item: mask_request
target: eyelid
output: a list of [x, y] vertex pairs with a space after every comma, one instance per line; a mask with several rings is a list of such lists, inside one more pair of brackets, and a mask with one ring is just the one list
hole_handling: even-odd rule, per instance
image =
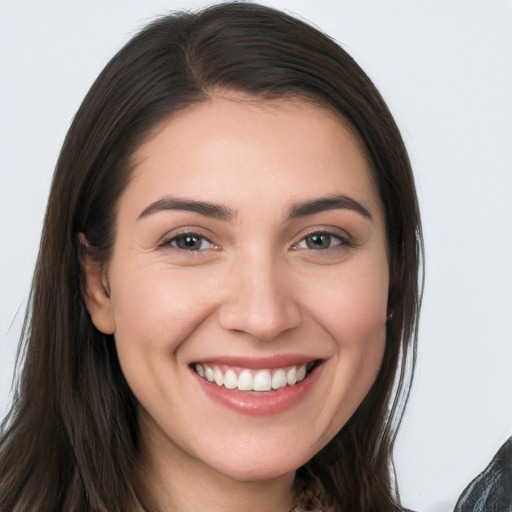
[[[201, 252], [207, 250], [216, 250], [220, 248], [216, 243], [212, 241], [210, 237], [201, 232], [201, 231], [194, 228], [180, 228], [172, 231], [163, 236], [157, 244], [159, 248], [171, 247], [176, 250], [186, 252]], [[172, 242], [181, 237], [185, 237], [186, 236], [197, 237], [209, 243], [212, 247], [206, 249], [202, 249], [190, 250], [183, 249], [172, 244]]]
[[324, 251], [331, 249], [335, 249], [339, 246], [352, 248], [357, 246], [350, 235], [343, 230], [339, 228], [329, 227], [323, 226], [319, 226], [307, 230], [306, 232], [301, 234], [300, 238], [296, 242], [292, 244], [292, 249], [299, 249], [298, 246], [300, 243], [304, 242], [307, 237], [314, 235], [328, 235], [332, 237], [340, 240], [340, 243], [328, 249], [324, 249]]

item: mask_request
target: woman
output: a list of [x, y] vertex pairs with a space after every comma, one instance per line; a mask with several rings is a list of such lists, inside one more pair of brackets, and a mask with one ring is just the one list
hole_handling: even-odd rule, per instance
[[419, 303], [418, 268], [421, 251], [421, 231], [413, 179], [403, 142], [389, 111], [370, 80], [343, 50], [315, 29], [272, 9], [250, 4], [224, 4], [196, 14], [178, 14], [156, 21], [131, 40], [106, 67], [84, 100], [69, 131], [55, 172], [34, 283], [23, 373], [15, 403], [1, 441], [0, 510], [363, 510], [401, 510], [391, 480], [391, 449], [411, 379]]

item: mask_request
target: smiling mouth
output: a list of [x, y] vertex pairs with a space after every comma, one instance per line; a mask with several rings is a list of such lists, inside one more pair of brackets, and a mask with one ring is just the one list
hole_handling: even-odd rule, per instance
[[218, 386], [230, 390], [235, 390], [249, 392], [264, 392], [275, 391], [296, 385], [306, 379], [311, 372], [322, 362], [318, 360], [303, 364], [270, 369], [260, 369], [256, 370], [252, 369], [205, 363], [196, 363], [190, 366], [201, 378]]

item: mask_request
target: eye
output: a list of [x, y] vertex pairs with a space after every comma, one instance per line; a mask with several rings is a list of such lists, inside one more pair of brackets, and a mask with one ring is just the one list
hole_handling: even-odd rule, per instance
[[194, 233], [184, 233], [173, 237], [167, 240], [162, 243], [163, 246], [169, 245], [178, 249], [188, 251], [198, 251], [210, 249], [217, 249], [218, 247], [208, 239], [198, 234]]
[[347, 239], [329, 232], [315, 232], [306, 236], [297, 243], [293, 248], [298, 249], [326, 250], [335, 248], [339, 246], [352, 246], [351, 242]]
[[307, 248], [316, 250], [327, 249], [332, 246], [333, 242], [338, 246], [339, 240], [338, 238], [326, 233], [316, 233], [307, 236], [304, 240]]

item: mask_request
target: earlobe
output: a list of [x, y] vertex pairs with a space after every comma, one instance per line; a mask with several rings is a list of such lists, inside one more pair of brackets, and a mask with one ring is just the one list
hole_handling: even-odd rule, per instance
[[108, 280], [105, 271], [104, 265], [98, 262], [93, 256], [86, 238], [82, 232], [78, 234], [80, 254], [80, 259], [85, 279], [85, 285], [83, 291], [85, 303], [93, 323], [98, 330], [105, 334], [114, 334], [115, 330], [115, 321], [111, 304]]

